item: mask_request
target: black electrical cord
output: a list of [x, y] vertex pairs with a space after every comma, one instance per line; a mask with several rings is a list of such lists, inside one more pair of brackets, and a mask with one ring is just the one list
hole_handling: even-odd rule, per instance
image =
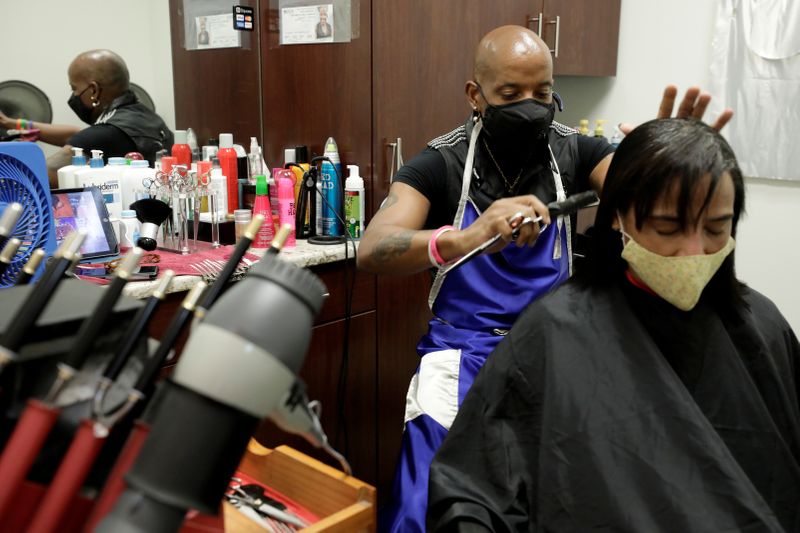
[[[336, 209], [331, 206], [324, 194], [320, 194], [322, 201], [330, 211], [334, 213], [337, 218], [342, 224], [345, 242], [345, 258], [344, 279], [345, 301], [344, 336], [342, 348], [342, 356], [337, 383], [337, 412], [339, 421], [334, 437], [337, 446], [345, 456], [349, 456], [349, 434], [348, 430], [345, 405], [347, 386], [347, 379], [349, 371], [349, 339], [351, 327], [352, 309], [352, 303], [357, 272], [357, 251], [354, 239], [347, 230], [347, 223]], [[328, 161], [334, 169], [341, 192], [342, 208], [344, 208], [344, 183], [336, 166], [328, 157], [321, 156], [311, 159], [311, 165], [321, 161]], [[354, 262], [348, 285], [348, 275], [350, 271], [348, 249], [349, 249], [348, 240], [353, 245], [353, 258]]]

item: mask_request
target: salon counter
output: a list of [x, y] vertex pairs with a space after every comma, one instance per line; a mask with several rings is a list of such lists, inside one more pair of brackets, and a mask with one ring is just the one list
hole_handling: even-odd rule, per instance
[[[305, 240], [298, 240], [295, 248], [283, 250], [277, 257], [302, 267], [309, 267], [342, 261], [345, 259], [345, 244], [331, 245], [318, 245], [310, 244]], [[130, 297], [141, 299], [149, 297], [160, 283], [156, 281], [141, 281], [129, 283], [124, 290], [124, 294]], [[196, 282], [200, 280], [200, 276], [177, 276], [170, 285], [168, 293], [184, 292], [189, 290]], [[352, 259], [354, 254], [354, 244], [356, 251], [358, 243], [348, 242], [348, 258]], [[254, 255], [263, 256], [266, 249], [251, 249], [247, 252]]]

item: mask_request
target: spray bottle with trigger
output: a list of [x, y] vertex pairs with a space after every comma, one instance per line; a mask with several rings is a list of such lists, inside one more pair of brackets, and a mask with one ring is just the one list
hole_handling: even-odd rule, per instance
[[269, 170], [263, 158], [262, 150], [258, 143], [256, 137], [251, 137], [250, 142], [250, 150], [248, 156], [248, 180], [250, 184], [256, 184], [256, 179], [255, 177], [262, 174], [268, 176], [268, 183], [271, 188], [273, 184], [269, 182]]

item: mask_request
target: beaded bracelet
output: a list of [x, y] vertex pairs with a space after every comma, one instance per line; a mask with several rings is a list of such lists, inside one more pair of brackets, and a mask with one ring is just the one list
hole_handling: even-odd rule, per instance
[[447, 263], [439, 253], [436, 242], [441, 235], [449, 231], [456, 229], [452, 226], [448, 225], [439, 228], [432, 234], [428, 242], [428, 254], [431, 265], [438, 268], [447, 264]]

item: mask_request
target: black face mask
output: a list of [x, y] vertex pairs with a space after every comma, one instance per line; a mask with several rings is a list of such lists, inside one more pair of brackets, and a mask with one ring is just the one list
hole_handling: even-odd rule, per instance
[[93, 108], [87, 106], [82, 102], [80, 98], [85, 91], [91, 86], [87, 86], [79, 95], [72, 94], [68, 100], [68, 105], [78, 117], [82, 121], [90, 125], [93, 124], [92, 116], [93, 112]]
[[503, 105], [493, 105], [488, 103], [482, 89], [478, 86], [482, 96], [487, 103], [487, 107], [483, 114], [483, 127], [492, 142], [492, 145], [502, 149], [505, 153], [529, 153], [538, 146], [545, 146], [550, 126], [554, 118], [555, 107], [553, 103], [546, 104], [530, 98]]

